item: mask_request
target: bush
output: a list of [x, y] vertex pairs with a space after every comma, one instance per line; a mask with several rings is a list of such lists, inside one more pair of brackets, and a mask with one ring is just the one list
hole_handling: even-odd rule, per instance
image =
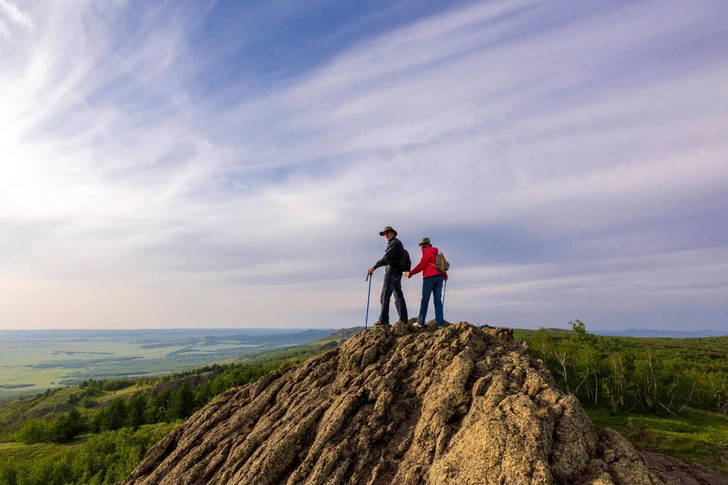
[[21, 430], [16, 433], [16, 439], [25, 444], [29, 444], [50, 442], [52, 433], [50, 424], [45, 421], [37, 419], [28, 419], [25, 423]]

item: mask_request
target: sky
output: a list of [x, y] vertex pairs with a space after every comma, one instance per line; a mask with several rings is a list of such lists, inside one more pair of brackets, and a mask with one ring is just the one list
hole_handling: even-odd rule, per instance
[[[417, 263], [419, 238], [428, 236], [452, 264], [445, 299], [445, 320], [524, 328], [563, 327], [578, 318], [591, 330], [639, 328], [681, 330], [728, 328], [728, 1], [429, 1], [423, 0], [105, 1], [0, 0], [0, 329], [78, 329], [270, 327], [337, 328], [364, 325], [368, 290], [365, 271], [384, 254], [383, 226], [393, 226]], [[422, 280], [419, 274], [403, 283], [410, 316], [417, 316]], [[368, 324], [378, 317], [382, 268], [374, 274]]]

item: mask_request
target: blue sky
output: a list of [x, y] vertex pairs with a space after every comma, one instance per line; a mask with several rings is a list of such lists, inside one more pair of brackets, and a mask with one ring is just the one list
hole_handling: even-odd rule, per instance
[[[453, 264], [446, 299], [446, 320], [518, 327], [563, 326], [577, 317], [592, 330], [633, 328], [725, 330], [728, 326], [728, 3], [717, 1], [546, 2], [533, 0], [464, 2], [406, 1], [30, 2], [0, 1], [0, 328], [347, 327], [365, 323], [366, 271], [383, 253], [382, 226], [393, 225], [416, 259], [419, 238], [429, 236]], [[418, 311], [420, 277], [404, 283], [411, 315]], [[378, 297], [372, 296], [370, 316], [377, 317]], [[374, 295], [378, 295], [382, 270], [375, 274]]]

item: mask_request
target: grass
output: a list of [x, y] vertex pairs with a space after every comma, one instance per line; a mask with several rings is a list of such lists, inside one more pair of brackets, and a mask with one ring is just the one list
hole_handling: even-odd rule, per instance
[[687, 461], [703, 465], [710, 468], [728, 472], [728, 416], [721, 414], [686, 408], [677, 417], [669, 415], [665, 416], [619, 412], [612, 412], [606, 409], [585, 407], [586, 412], [598, 428], [613, 428], [622, 434], [636, 447], [667, 453]]
[[42, 443], [29, 445], [13, 442], [0, 442], [0, 460], [10, 460], [22, 462], [56, 457], [74, 444], [67, 445], [51, 444]]

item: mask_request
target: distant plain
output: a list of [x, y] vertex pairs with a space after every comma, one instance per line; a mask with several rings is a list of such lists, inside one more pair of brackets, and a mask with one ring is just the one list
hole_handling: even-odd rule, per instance
[[160, 330], [143, 330], [106, 331], [100, 330], [0, 331], [0, 399], [9, 398], [28, 393], [35, 393], [51, 388], [76, 384], [88, 379], [111, 379], [152, 376], [184, 371], [211, 363], [221, 362], [254, 352], [300, 344], [330, 335], [335, 330], [267, 329], [180, 329]]

